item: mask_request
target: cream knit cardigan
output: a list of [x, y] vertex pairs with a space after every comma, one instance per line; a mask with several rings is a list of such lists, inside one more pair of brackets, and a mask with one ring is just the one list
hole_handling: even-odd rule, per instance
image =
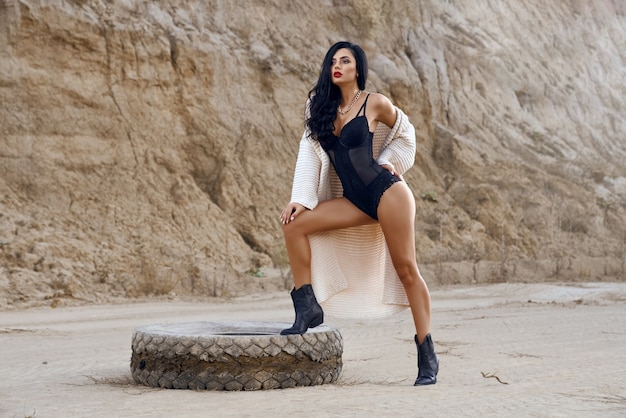
[[[375, 224], [309, 235], [312, 259], [312, 285], [317, 298], [328, 315], [339, 317], [383, 317], [405, 310], [408, 304], [405, 292], [395, 270], [380, 225]], [[319, 202], [343, 195], [343, 189], [327, 154], [316, 140], [309, 138], [307, 129], [301, 139], [296, 165], [291, 200], [313, 211]], [[414, 127], [402, 111], [396, 107], [396, 121], [392, 129], [380, 122], [374, 133], [373, 142], [373, 155], [379, 164], [392, 164], [396, 172], [403, 174], [414, 164], [416, 144]]]

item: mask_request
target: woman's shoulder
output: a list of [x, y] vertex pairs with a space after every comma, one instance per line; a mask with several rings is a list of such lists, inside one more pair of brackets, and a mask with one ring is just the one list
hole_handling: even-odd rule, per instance
[[373, 92], [369, 92], [368, 94], [369, 96], [368, 103], [371, 103], [372, 105], [379, 106], [389, 106], [393, 107], [393, 103], [391, 101], [388, 97], [381, 93]]
[[392, 126], [395, 121], [396, 113], [395, 107], [389, 98], [384, 95], [380, 93], [370, 93], [368, 99], [368, 108], [376, 115], [375, 118], [389, 126]]
[[375, 93], [369, 93], [368, 102], [368, 108], [370, 108], [376, 112], [376, 114], [395, 114], [395, 106], [388, 97], [383, 94], [373, 92]]

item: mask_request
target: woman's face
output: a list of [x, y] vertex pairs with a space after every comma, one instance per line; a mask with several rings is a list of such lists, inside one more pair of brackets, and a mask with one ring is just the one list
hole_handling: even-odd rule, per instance
[[353, 82], [357, 79], [356, 61], [351, 50], [346, 48], [338, 49], [334, 56], [333, 55], [330, 71], [333, 84], [340, 84]]

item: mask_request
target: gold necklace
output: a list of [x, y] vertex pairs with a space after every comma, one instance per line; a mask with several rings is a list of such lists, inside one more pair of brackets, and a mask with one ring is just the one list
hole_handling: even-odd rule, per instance
[[358, 90], [355, 97], [345, 111], [343, 111], [341, 110], [341, 106], [339, 106], [337, 110], [339, 114], [344, 115], [345, 115], [348, 113], [359, 98], [362, 91], [363, 90]]

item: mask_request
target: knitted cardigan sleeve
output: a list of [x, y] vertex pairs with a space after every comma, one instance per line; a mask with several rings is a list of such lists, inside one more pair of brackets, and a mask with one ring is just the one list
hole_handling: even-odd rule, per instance
[[313, 140], [308, 137], [308, 128], [301, 137], [299, 149], [294, 176], [291, 198], [291, 202], [299, 203], [308, 209], [314, 209], [318, 203], [318, 192], [320, 181], [322, 162], [313, 144]]
[[382, 145], [379, 157], [377, 158], [377, 162], [382, 165], [385, 164], [392, 164], [395, 170], [403, 175], [409, 168], [413, 166], [415, 160], [416, 146], [415, 130], [408, 118], [399, 108], [396, 108], [397, 117], [395, 123]]
[[[300, 141], [293, 182], [292, 186], [291, 201], [302, 205], [306, 208], [311, 210], [315, 208], [319, 201], [319, 191], [322, 162], [310, 136], [310, 130], [306, 127]], [[305, 120], [310, 117], [310, 98], [306, 101], [305, 112]]]

